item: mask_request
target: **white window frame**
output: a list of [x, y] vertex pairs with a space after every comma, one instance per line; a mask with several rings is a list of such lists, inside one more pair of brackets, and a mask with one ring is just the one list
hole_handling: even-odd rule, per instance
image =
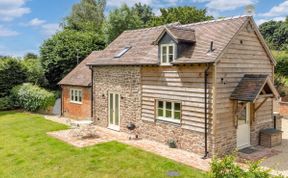
[[[72, 88], [70, 88], [70, 101], [71, 103], [82, 104], [83, 98], [83, 93], [82, 89]], [[77, 100], [75, 99], [75, 95], [76, 97], [77, 95]], [[81, 102], [80, 100], [81, 97]], [[74, 94], [76, 93], [76, 95]]]
[[[160, 100], [156, 100], [156, 119], [159, 120], [171, 122], [176, 123], [181, 123], [181, 116], [182, 118], [181, 114], [182, 106], [181, 102], [174, 101], [170, 101], [164, 100], [158, 99]], [[180, 118], [178, 119], [176, 119], [174, 115], [175, 113], [175, 103], [180, 104], [180, 110], [176, 110], [179, 112], [180, 112]], [[167, 111], [166, 106], [167, 102], [170, 102], [171, 104], [171, 117], [166, 117], [166, 109]], [[163, 102], [163, 115], [162, 117], [158, 116], [158, 111], [159, 107], [158, 109], [159, 102]]]
[[[172, 54], [169, 54], [169, 46], [170, 48], [172, 45], [173, 50], [172, 56], [173, 55], [172, 63], [175, 59], [175, 44], [161, 44], [160, 47], [160, 61], [161, 65], [171, 65], [171, 63], [169, 61], [169, 56]], [[166, 47], [166, 62], [163, 61], [163, 47]]]

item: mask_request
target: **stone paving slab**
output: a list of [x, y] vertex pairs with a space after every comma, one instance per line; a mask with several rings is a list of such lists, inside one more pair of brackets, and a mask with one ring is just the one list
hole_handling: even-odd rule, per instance
[[84, 139], [78, 138], [74, 136], [76, 129], [71, 129], [46, 133], [50, 136], [54, 137], [72, 145], [80, 148], [90, 146], [101, 143], [112, 141], [116, 141], [133, 146], [158, 155], [168, 158], [177, 162], [182, 163], [187, 165], [201, 170], [208, 171], [209, 169], [209, 165], [210, 159], [203, 160], [200, 155], [180, 149], [170, 148], [168, 146], [161, 143], [149, 140], [143, 139], [139, 139], [135, 140], [135, 139], [130, 140], [129, 138], [131, 135], [122, 132], [118, 132], [110, 130], [109, 129], [96, 126], [88, 126], [92, 128], [99, 137], [98, 138]]

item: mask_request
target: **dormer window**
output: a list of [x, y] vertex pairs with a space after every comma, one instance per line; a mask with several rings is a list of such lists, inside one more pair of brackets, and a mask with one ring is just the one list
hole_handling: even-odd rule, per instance
[[173, 62], [175, 58], [175, 45], [173, 44], [162, 44], [161, 47], [161, 64], [167, 65], [168, 63], [168, 65], [172, 63], [170, 62]]

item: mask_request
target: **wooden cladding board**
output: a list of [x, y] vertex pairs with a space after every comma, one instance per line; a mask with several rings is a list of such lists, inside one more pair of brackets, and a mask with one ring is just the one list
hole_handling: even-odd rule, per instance
[[[205, 120], [204, 109], [204, 73], [206, 66], [204, 65], [192, 65], [194, 66], [162, 67], [143, 67], [141, 71], [142, 109], [142, 119], [146, 121], [151, 121], [152, 123], [155, 119], [155, 110], [156, 106], [155, 100], [159, 99], [171, 101], [180, 102], [182, 106], [181, 111], [181, 127], [185, 129], [201, 132], [204, 132], [204, 124]], [[209, 101], [208, 102], [208, 116], [210, 119], [208, 127], [211, 127], [212, 109], [212, 82], [213, 68], [210, 68], [208, 80], [208, 92], [207, 96]]]
[[[254, 32], [248, 32], [245, 27], [234, 39], [228, 47], [229, 48], [225, 51], [216, 67], [216, 81], [215, 116], [216, 119], [214, 128], [216, 133], [223, 136], [226, 133], [235, 129], [233, 126], [233, 104], [229, 97], [244, 75], [245, 74], [267, 74], [273, 77], [273, 66], [270, 60], [257, 36]], [[272, 113], [272, 100], [267, 100], [265, 104], [259, 109], [256, 114], [256, 120], [259, 120], [259, 122], [267, 122], [271, 121]]]

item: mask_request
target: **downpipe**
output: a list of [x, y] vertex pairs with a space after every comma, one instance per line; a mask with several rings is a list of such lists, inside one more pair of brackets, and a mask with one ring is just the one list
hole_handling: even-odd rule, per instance
[[204, 99], [204, 109], [205, 123], [204, 130], [205, 148], [205, 152], [203, 157], [201, 158], [203, 159], [207, 159], [208, 157], [209, 152], [208, 151], [208, 125], [207, 127], [208, 123], [208, 118], [207, 105], [208, 101], [207, 103], [208, 86], [208, 74], [209, 76], [208, 72], [210, 68], [210, 65], [208, 64], [205, 70], [204, 75], [204, 96], [205, 94]]

